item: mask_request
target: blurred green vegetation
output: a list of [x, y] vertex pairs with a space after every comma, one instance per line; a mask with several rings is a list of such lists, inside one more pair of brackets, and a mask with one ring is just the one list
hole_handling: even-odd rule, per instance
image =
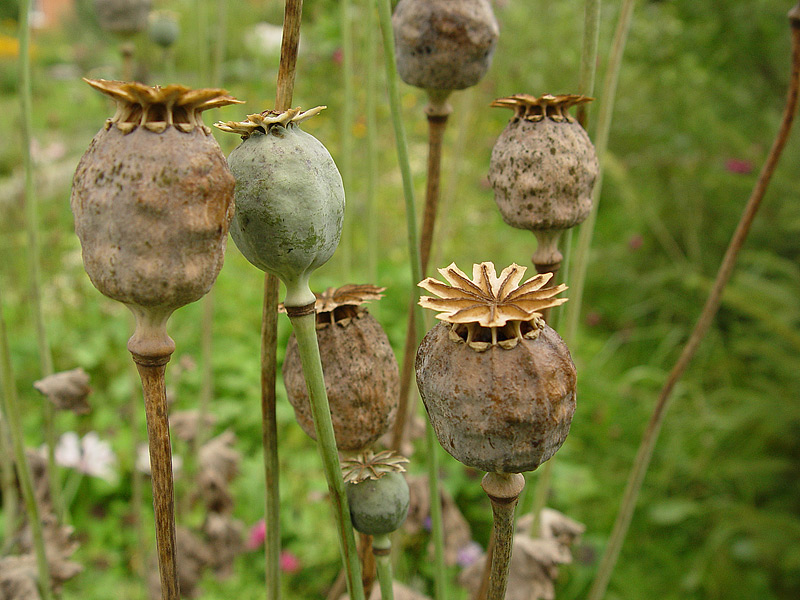
[[[556, 458], [551, 505], [588, 526], [574, 564], [561, 572], [558, 600], [583, 598], [612, 524], [635, 451], [659, 389], [699, 313], [728, 240], [779, 123], [789, 71], [788, 3], [775, 0], [665, 1], [639, 2], [623, 63], [580, 334], [571, 346], [579, 371], [579, 405], [568, 440]], [[616, 599], [792, 599], [800, 597], [800, 207], [797, 201], [800, 143], [794, 132], [713, 327], [675, 395], [607, 598]], [[145, 598], [134, 568], [141, 549], [129, 524], [134, 435], [143, 440], [143, 417], [132, 415], [128, 399], [135, 386], [125, 345], [130, 325], [126, 310], [96, 293], [83, 271], [68, 202], [70, 172], [111, 109], [80, 77], [120, 77], [118, 42], [99, 31], [89, 0], [78, 0], [76, 16], [59, 28], [34, 33], [34, 113], [46, 314], [57, 370], [81, 366], [92, 374], [94, 412], [87, 417], [58, 416], [59, 430], [99, 431], [119, 454], [119, 484], [83, 479], [70, 514], [82, 546], [76, 557], [87, 571], [65, 586], [63, 598]], [[532, 234], [504, 226], [485, 177], [491, 148], [511, 113], [487, 108], [493, 98], [516, 93], [573, 92], [576, 86], [583, 20], [583, 3], [540, 0], [497, 0], [501, 37], [489, 75], [477, 88], [453, 95], [454, 111], [446, 138], [442, 210], [431, 264], [528, 263], [535, 244]], [[237, 517], [253, 525], [263, 512], [258, 369], [261, 277], [231, 245], [215, 291], [215, 430], [234, 429], [245, 461], [235, 485]], [[316, 288], [371, 280], [365, 256], [378, 254], [377, 284], [387, 286], [386, 298], [372, 308], [400, 353], [410, 284], [401, 187], [384, 89], [379, 90], [379, 248], [367, 248], [365, 208], [363, 14], [373, 3], [356, 0], [356, 160], [344, 237], [353, 259], [346, 265], [341, 251], [314, 278]], [[248, 104], [220, 109], [206, 119], [234, 119], [272, 106], [278, 54], [255, 51], [250, 33], [257, 22], [281, 23], [282, 2], [229, 2], [225, 34], [226, 50], [222, 82], [205, 81], [220, 21], [216, 2], [167, 0], [153, 4], [179, 13], [182, 33], [174, 51], [175, 81], [196, 86], [222, 85]], [[15, 58], [8, 51], [0, 56], [0, 272], [19, 392], [24, 402], [28, 444], [41, 445], [41, 399], [30, 385], [39, 375], [35, 337], [29, 308], [23, 215], [16, 186], [21, 176]], [[324, 495], [325, 486], [314, 446], [296, 426], [280, 383], [282, 545], [300, 557], [301, 571], [284, 577], [287, 598], [321, 598], [338, 571], [338, 555]], [[339, 157], [343, 94], [337, 2], [306, 2], [295, 105], [329, 107], [306, 127]], [[476, 541], [487, 543], [491, 512], [475, 474], [445, 456], [443, 482], [470, 520]], [[263, 557], [258, 551], [239, 557], [233, 579], [204, 581], [202, 598], [262, 598]], [[402, 93], [418, 196], [422, 196], [426, 153], [425, 94], [405, 85]], [[199, 361], [201, 307], [197, 303], [177, 312], [170, 324], [178, 348], [173, 363], [186, 354]], [[412, 538], [397, 567], [401, 577], [431, 588], [425, 538]], [[169, 61], [142, 36], [136, 39], [140, 78], [164, 84]], [[201, 374], [194, 369], [174, 383], [177, 410], [196, 406]], [[618, 5], [605, 2], [602, 18], [598, 82], [602, 76]], [[0, 35], [14, 38], [16, 25], [4, 11]], [[214, 131], [226, 154], [239, 139]], [[290, 327], [281, 320], [280, 354]]]

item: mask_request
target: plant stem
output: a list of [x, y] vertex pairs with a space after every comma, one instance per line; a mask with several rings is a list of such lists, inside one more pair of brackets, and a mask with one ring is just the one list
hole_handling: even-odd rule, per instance
[[214, 287], [201, 300], [202, 307], [201, 354], [202, 370], [202, 377], [199, 404], [199, 414], [196, 437], [193, 441], [191, 451], [196, 452], [205, 442], [208, 434], [206, 424], [214, 392], [213, 357], [214, 292]]
[[[15, 458], [15, 466], [21, 489], [27, 515], [31, 528], [37, 563], [39, 591], [43, 600], [52, 600], [52, 593], [50, 587], [49, 566], [47, 560], [44, 537], [30, 470], [25, 451], [19, 405], [10, 356], [6, 326], [2, 310], [2, 294], [0, 294], [0, 377], [3, 387], [3, 409], [8, 422]], [[8, 532], [9, 537], [14, 532]]]
[[493, 514], [493, 551], [490, 559], [487, 555], [486, 569], [491, 569], [487, 596], [487, 600], [504, 600], [508, 581], [508, 574], [513, 546], [514, 520], [514, 511], [521, 492], [525, 483], [524, 476], [518, 473], [490, 473], [486, 474], [482, 480], [481, 485], [491, 501]]
[[588, 265], [588, 255], [591, 244], [602, 188], [604, 155], [607, 149], [619, 74], [636, 0], [624, 0], [619, 17], [605, 76], [597, 125], [595, 146], [600, 168], [593, 192], [593, 205], [590, 214], [580, 228], [573, 272], [574, 279], [571, 283], [571, 300], [568, 304], [564, 338], [568, 344], [575, 339], [581, 310], [583, 293]]
[[[584, 30], [578, 88], [578, 94], [582, 95], [591, 96], [594, 92], [599, 36], [599, 29], [601, 6], [601, 0], [586, 0], [584, 12]], [[582, 127], [586, 128], [587, 116], [587, 106], [584, 102], [577, 107], [577, 118]]]
[[[280, 513], [279, 468], [277, 437], [276, 392], [278, 298], [280, 283], [276, 276], [265, 273], [261, 333], [261, 389], [262, 435], [265, 475], [265, 517], [266, 531], [265, 554], [265, 587], [268, 600], [280, 600]], [[295, 77], [303, 4], [303, 0], [286, 0], [285, 7], [280, 61], [276, 84], [275, 110], [285, 110], [291, 107]]]
[[798, 102], [798, 91], [800, 87], [800, 2], [789, 12], [792, 40], [792, 58], [791, 77], [782, 122], [771, 149], [729, 244], [718, 271], [714, 284], [701, 313], [688, 340], [660, 392], [648, 425], [643, 435], [626, 487], [618, 514], [610, 537], [588, 596], [589, 600], [599, 600], [604, 596], [632, 518], [637, 498], [647, 471], [672, 393], [692, 359], [709, 328], [719, 308], [724, 290], [730, 278], [739, 253], [745, 241], [788, 138], [793, 123]]
[[165, 370], [171, 354], [156, 354], [145, 356], [132, 352], [133, 359], [140, 376], [142, 384], [148, 433], [157, 549], [161, 586], [161, 596], [163, 600], [180, 600], [180, 595], [177, 569], [175, 515], [172, 460], [165, 381]]
[[216, 0], [216, 5], [217, 11], [215, 27], [215, 40], [214, 51], [212, 59], [212, 80], [215, 87], [222, 86], [224, 60], [226, 53], [227, 29], [227, 0]]
[[[417, 283], [422, 280], [422, 267], [416, 225], [416, 213], [412, 179], [405, 131], [402, 119], [396, 69], [393, 31], [391, 23], [391, 0], [376, 0], [382, 34], [387, 85], [399, 164], [402, 176], [406, 213], [408, 244], [411, 265], [412, 289], [416, 290]], [[429, 480], [431, 495], [431, 510], [432, 530], [435, 552], [435, 600], [445, 600], [447, 592], [447, 574], [444, 562], [443, 528], [441, 516], [441, 498], [438, 481], [438, 443], [429, 421], [426, 421], [426, 448], [428, 455]], [[417, 341], [421, 341], [425, 333], [425, 319], [419, 306], [416, 302], [413, 308], [416, 312]]]
[[[340, 167], [345, 192], [352, 194], [353, 174], [353, 138], [354, 90], [353, 75], [354, 71], [353, 48], [353, 31], [351, 19], [351, 0], [340, 0], [340, 9], [343, 79], [343, 101], [341, 121], [341, 148]], [[352, 228], [345, 225], [343, 234], [345, 238], [340, 246], [344, 268], [345, 279], [349, 280], [352, 267]]]
[[[34, 186], [34, 166], [31, 154], [32, 130], [32, 103], [29, 17], [30, 11], [30, 0], [22, 0], [19, 5], [19, 67], [22, 150], [25, 178], [24, 196], [25, 224], [28, 242], [28, 268], [30, 276], [31, 301], [42, 377], [48, 377], [54, 373], [52, 353], [46, 330], [41, 291], [41, 249], [38, 232], [39, 223], [38, 214], [38, 203]], [[63, 510], [58, 482], [58, 474], [54, 456], [54, 450], [56, 442], [55, 425], [55, 409], [49, 400], [44, 400], [44, 435], [47, 448], [47, 459], [51, 499], [56, 515], [61, 517]]]
[[379, 582], [381, 594], [381, 600], [393, 600], [393, 577], [391, 561], [391, 542], [389, 536], [385, 535], [374, 536], [372, 545], [373, 553], [375, 557], [377, 568], [377, 574]]
[[365, 102], [366, 122], [367, 174], [366, 204], [367, 212], [367, 247], [371, 250], [367, 252], [368, 272], [368, 281], [378, 284], [378, 237], [377, 186], [378, 156], [377, 129], [377, 110], [376, 105], [377, 71], [376, 58], [377, 38], [376, 33], [377, 25], [375, 12], [370, 5], [370, 0], [367, 0], [366, 13], [366, 92]]
[[15, 488], [14, 471], [13, 445], [4, 410], [0, 410], [0, 477], [0, 494], [2, 494], [2, 510], [5, 518], [4, 535], [5, 542], [0, 547], [0, 555], [5, 555], [10, 551], [14, 542], [14, 534], [16, 530], [19, 513], [17, 498], [17, 492]]
[[306, 314], [293, 314], [292, 307], [287, 307], [296, 338], [308, 392], [318, 446], [334, 510], [334, 518], [339, 536], [340, 550], [347, 574], [348, 592], [352, 600], [364, 600], [359, 561], [347, 500], [338, 454], [323, 374], [316, 333], [316, 320], [313, 310]]

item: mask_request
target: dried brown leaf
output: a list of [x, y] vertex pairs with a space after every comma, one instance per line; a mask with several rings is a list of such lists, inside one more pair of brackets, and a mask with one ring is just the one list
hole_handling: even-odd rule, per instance
[[33, 383], [33, 387], [49, 399], [55, 407], [61, 410], [69, 410], [79, 415], [86, 414], [91, 410], [87, 399], [92, 390], [89, 385], [89, 375], [81, 368], [78, 368], [53, 374]]

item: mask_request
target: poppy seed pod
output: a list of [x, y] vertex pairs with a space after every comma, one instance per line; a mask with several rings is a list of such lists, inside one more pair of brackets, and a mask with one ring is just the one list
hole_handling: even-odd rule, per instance
[[499, 34], [499, 28], [488, 0], [401, 0], [395, 9], [392, 19], [396, 50], [397, 69], [401, 78], [410, 85], [429, 90], [458, 90], [473, 86], [484, 76], [489, 67]]
[[[91, 86], [114, 99], [118, 111], [96, 135], [80, 161], [73, 180], [71, 206], [87, 272], [93, 284], [105, 295], [127, 305], [137, 317], [137, 333], [128, 345], [134, 352], [141, 328], [162, 331], [172, 311], [203, 296], [213, 284], [222, 265], [233, 204], [234, 179], [217, 144], [200, 117], [203, 110], [238, 102], [221, 89], [191, 90], [183, 86], [149, 87], [139, 83], [86, 80]], [[146, 348], [138, 347], [138, 353], [147, 354]]]
[[148, 33], [151, 40], [160, 47], [165, 49], [171, 47], [177, 40], [180, 34], [180, 27], [176, 13], [169, 11], [161, 10], [151, 13], [149, 20], [149, 24]]
[[493, 263], [474, 265], [472, 281], [453, 264], [439, 271], [450, 285], [428, 278], [419, 285], [440, 297], [422, 297], [419, 304], [442, 312], [436, 317], [446, 322], [435, 326], [425, 337], [417, 353], [416, 366], [417, 384], [434, 430], [442, 447], [463, 464], [496, 473], [517, 473], [534, 470], [556, 452], [566, 438], [575, 408], [576, 390], [576, 372], [567, 347], [555, 331], [545, 324], [539, 311], [561, 304], [566, 299], [554, 299], [555, 295], [566, 289], [563, 284], [553, 288], [544, 288], [552, 274], [538, 275], [520, 284], [525, 268], [512, 264], [497, 277]]
[[122, 35], [132, 35], [144, 30], [147, 26], [149, 13], [151, 8], [151, 0], [95, 0], [94, 5], [100, 26], [105, 31]]
[[[317, 336], [336, 441], [339, 449], [357, 451], [369, 446], [384, 434], [392, 425], [396, 415], [399, 390], [398, 366], [388, 338], [378, 322], [360, 305], [371, 300], [379, 299], [384, 288], [368, 285], [347, 285], [335, 290], [330, 288], [316, 299]], [[289, 400], [294, 408], [296, 420], [309, 436], [316, 439], [313, 421], [297, 341], [293, 333], [289, 341], [282, 369], [283, 377]]]
[[367, 451], [343, 462], [342, 467], [351, 519], [354, 528], [361, 533], [375, 536], [386, 535], [398, 529], [407, 518], [410, 500], [409, 487], [403, 475], [408, 459], [391, 451], [384, 451], [374, 455], [371, 451]]
[[493, 149], [488, 178], [494, 190], [495, 200], [505, 222], [512, 227], [531, 230], [537, 235], [541, 246], [534, 258], [535, 263], [559, 263], [561, 258], [555, 245], [561, 232], [584, 221], [591, 211], [593, 187], [598, 174], [598, 162], [594, 147], [581, 125], [567, 112], [570, 107], [590, 101], [588, 97], [575, 95], [544, 96], [517, 95], [493, 101], [492, 106], [514, 109], [514, 116], [499, 137]]
[[240, 134], [244, 140], [229, 156], [228, 163], [236, 179], [236, 209], [231, 228], [231, 235], [240, 251], [253, 265], [280, 278], [286, 286], [287, 294], [284, 304], [289, 307], [300, 307], [315, 302], [315, 297], [308, 287], [310, 274], [330, 259], [338, 244], [342, 229], [345, 199], [341, 176], [330, 154], [321, 142], [299, 128], [299, 123], [319, 113], [325, 107], [319, 107], [303, 112], [296, 108], [283, 112], [268, 111], [249, 116], [246, 122], [216, 123], [221, 130]]

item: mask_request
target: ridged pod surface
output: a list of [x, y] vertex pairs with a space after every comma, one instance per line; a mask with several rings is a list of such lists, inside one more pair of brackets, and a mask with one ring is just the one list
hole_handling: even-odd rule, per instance
[[[399, 390], [398, 366], [387, 336], [377, 321], [363, 310], [359, 315], [344, 322], [330, 323], [317, 327], [317, 335], [331, 414], [337, 445], [341, 450], [360, 450], [369, 446], [384, 434], [395, 420]], [[292, 334], [288, 344], [282, 370], [288, 398], [294, 408], [296, 420], [307, 435], [315, 439], [315, 432], [296, 339]]]
[[182, 86], [150, 88], [141, 84], [99, 81], [88, 81], [92, 86], [109, 95], [117, 102], [117, 112], [96, 135], [80, 161], [73, 179], [71, 202], [76, 232], [80, 240], [85, 268], [93, 284], [105, 295], [128, 305], [138, 316], [145, 313], [151, 321], [165, 320], [174, 310], [203, 296], [212, 286], [223, 263], [229, 223], [233, 213], [233, 179], [218, 145], [198, 116], [202, 110], [236, 102], [222, 90], [190, 90]]
[[515, 115], [498, 138], [492, 152], [489, 173], [489, 180], [494, 190], [495, 200], [505, 222], [512, 227], [531, 230], [564, 230], [581, 223], [591, 211], [593, 187], [598, 174], [598, 160], [593, 146], [582, 126], [565, 112], [570, 107], [591, 99], [580, 96], [540, 96], [519, 95], [496, 100], [492, 105], [515, 109]]
[[302, 113], [297, 109], [279, 113], [268, 111], [259, 115], [249, 115], [246, 122], [217, 123], [221, 130], [242, 134], [244, 140], [229, 156], [228, 163], [236, 179], [236, 209], [231, 228], [231, 235], [240, 251], [253, 265], [280, 278], [287, 286], [286, 306], [302, 306], [316, 300], [308, 287], [309, 275], [331, 258], [339, 242], [343, 221], [345, 198], [341, 176], [329, 152], [319, 140], [299, 128], [299, 122], [319, 112], [323, 106]]
[[401, 78], [410, 85], [429, 90], [456, 90], [468, 88], [479, 82], [488, 70], [499, 34], [499, 28], [488, 0], [401, 0], [395, 9], [392, 19], [396, 50], [397, 69]]
[[569, 431], [576, 404], [576, 372], [567, 347], [554, 330], [545, 325], [536, 339], [523, 339], [511, 350], [496, 346], [478, 353], [462, 341], [453, 340], [450, 324], [439, 324], [425, 336], [417, 354], [416, 369], [419, 389], [432, 425], [442, 447], [461, 463], [486, 471], [516, 473], [533, 470], [553, 456], [563, 443]]

